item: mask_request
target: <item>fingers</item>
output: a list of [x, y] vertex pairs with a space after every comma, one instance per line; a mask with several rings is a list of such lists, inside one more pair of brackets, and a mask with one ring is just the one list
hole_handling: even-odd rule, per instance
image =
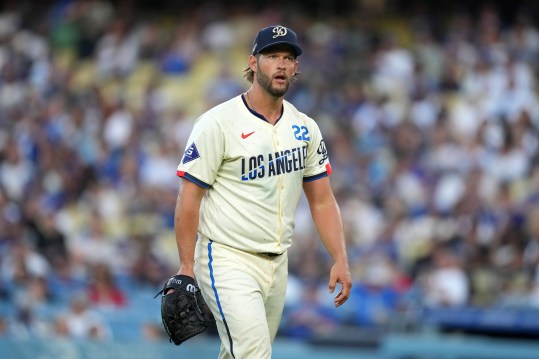
[[328, 289], [329, 287], [329, 293], [333, 293], [335, 289], [337, 280], [336, 279], [334, 275], [330, 275], [330, 279]]
[[351, 275], [347, 267], [343, 268], [339, 268], [338, 266], [334, 266], [330, 272], [329, 289], [329, 293], [334, 293], [337, 283], [341, 284], [341, 289], [339, 293], [335, 296], [334, 301], [335, 306], [338, 307], [345, 303], [350, 296], [350, 292], [352, 285]]
[[348, 299], [350, 295], [350, 293], [351, 285], [349, 285], [343, 284], [341, 290], [334, 299], [334, 303], [336, 307], [338, 307], [345, 303]]

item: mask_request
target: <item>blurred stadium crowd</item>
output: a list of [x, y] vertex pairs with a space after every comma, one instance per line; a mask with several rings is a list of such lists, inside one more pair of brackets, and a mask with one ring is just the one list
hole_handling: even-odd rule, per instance
[[419, 8], [402, 16], [390, 10], [391, 1], [358, 1], [345, 13], [310, 13], [291, 5], [222, 5], [216, 2], [178, 6], [177, 12], [148, 13], [131, 1], [63, 0], [48, 2], [7, 1], [0, 10], [0, 336], [26, 338], [31, 336], [118, 339], [122, 324], [141, 339], [161, 339], [158, 299], [152, 299], [162, 282], [178, 269], [173, 230], [173, 214], [179, 181], [175, 173], [195, 117], [209, 107], [244, 91], [248, 84], [241, 76], [255, 32], [260, 28], [277, 22], [295, 28], [303, 45], [299, 79], [286, 98], [318, 122], [324, 134], [334, 172], [331, 179], [343, 215], [354, 281], [351, 299], [342, 309], [334, 310], [326, 286], [331, 263], [320, 244], [305, 199], [297, 212], [296, 236], [290, 254], [290, 282], [281, 335], [303, 339], [341, 326], [386, 327], [412, 309], [469, 307], [490, 308], [539, 308], [539, 105], [536, 80], [539, 69], [539, 33], [530, 8], [517, 8], [509, 18], [495, 6], [483, 5], [474, 14], [465, 7], [451, 7], [441, 18]]

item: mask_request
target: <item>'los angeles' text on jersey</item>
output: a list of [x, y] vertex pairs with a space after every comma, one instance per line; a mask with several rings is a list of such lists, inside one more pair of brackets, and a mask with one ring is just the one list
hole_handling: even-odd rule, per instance
[[302, 170], [306, 168], [305, 167], [307, 156], [307, 146], [303, 146], [276, 152], [254, 156], [247, 158], [242, 158], [241, 163], [241, 181], [248, 181], [263, 178], [266, 176], [270, 177]]

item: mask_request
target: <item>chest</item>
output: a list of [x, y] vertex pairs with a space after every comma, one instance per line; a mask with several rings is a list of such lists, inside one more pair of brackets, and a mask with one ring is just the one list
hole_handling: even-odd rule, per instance
[[265, 122], [247, 121], [230, 126], [225, 147], [224, 161], [226, 167], [239, 173], [242, 182], [294, 173], [301, 175], [306, 166], [307, 152], [310, 141], [310, 135], [308, 129], [301, 120], [296, 121], [288, 119], [282, 119], [282, 123], [272, 126]]
[[310, 141], [310, 135], [309, 130], [300, 119], [283, 118], [279, 123], [273, 126], [262, 120], [240, 120], [231, 122], [226, 132], [225, 151], [225, 159], [232, 159], [240, 157], [250, 157], [284, 151], [288, 151], [292, 152], [298, 149], [309, 145]]

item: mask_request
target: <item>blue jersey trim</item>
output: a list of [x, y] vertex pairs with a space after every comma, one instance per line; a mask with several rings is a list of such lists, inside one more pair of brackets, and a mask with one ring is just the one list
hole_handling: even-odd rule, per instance
[[202, 181], [186, 172], [185, 172], [180, 175], [180, 176], [206, 189], [210, 188], [212, 186]]
[[216, 300], [217, 305], [219, 309], [227, 334], [229, 341], [230, 348], [230, 352], [233, 358], [235, 357], [233, 350], [233, 342], [232, 338], [225, 316], [222, 308], [217, 290], [215, 284], [215, 279], [213, 273], [213, 269], [212, 262], [213, 264], [212, 249], [212, 245], [213, 241], [210, 239], [208, 246], [208, 256], [209, 258], [208, 265], [210, 273], [211, 282], [214, 293]]
[[303, 178], [303, 182], [311, 182], [317, 180], [321, 178], [327, 177], [328, 175], [327, 171], [320, 174], [312, 176], [306, 177]]
[[[248, 105], [246, 101], [245, 97], [242, 93], [241, 98], [242, 100], [247, 109], [255, 116], [263, 120], [264, 121], [269, 123], [269, 122], [264, 116], [257, 112]], [[284, 111], [284, 105], [281, 110], [281, 113], [275, 124], [282, 118]]]

